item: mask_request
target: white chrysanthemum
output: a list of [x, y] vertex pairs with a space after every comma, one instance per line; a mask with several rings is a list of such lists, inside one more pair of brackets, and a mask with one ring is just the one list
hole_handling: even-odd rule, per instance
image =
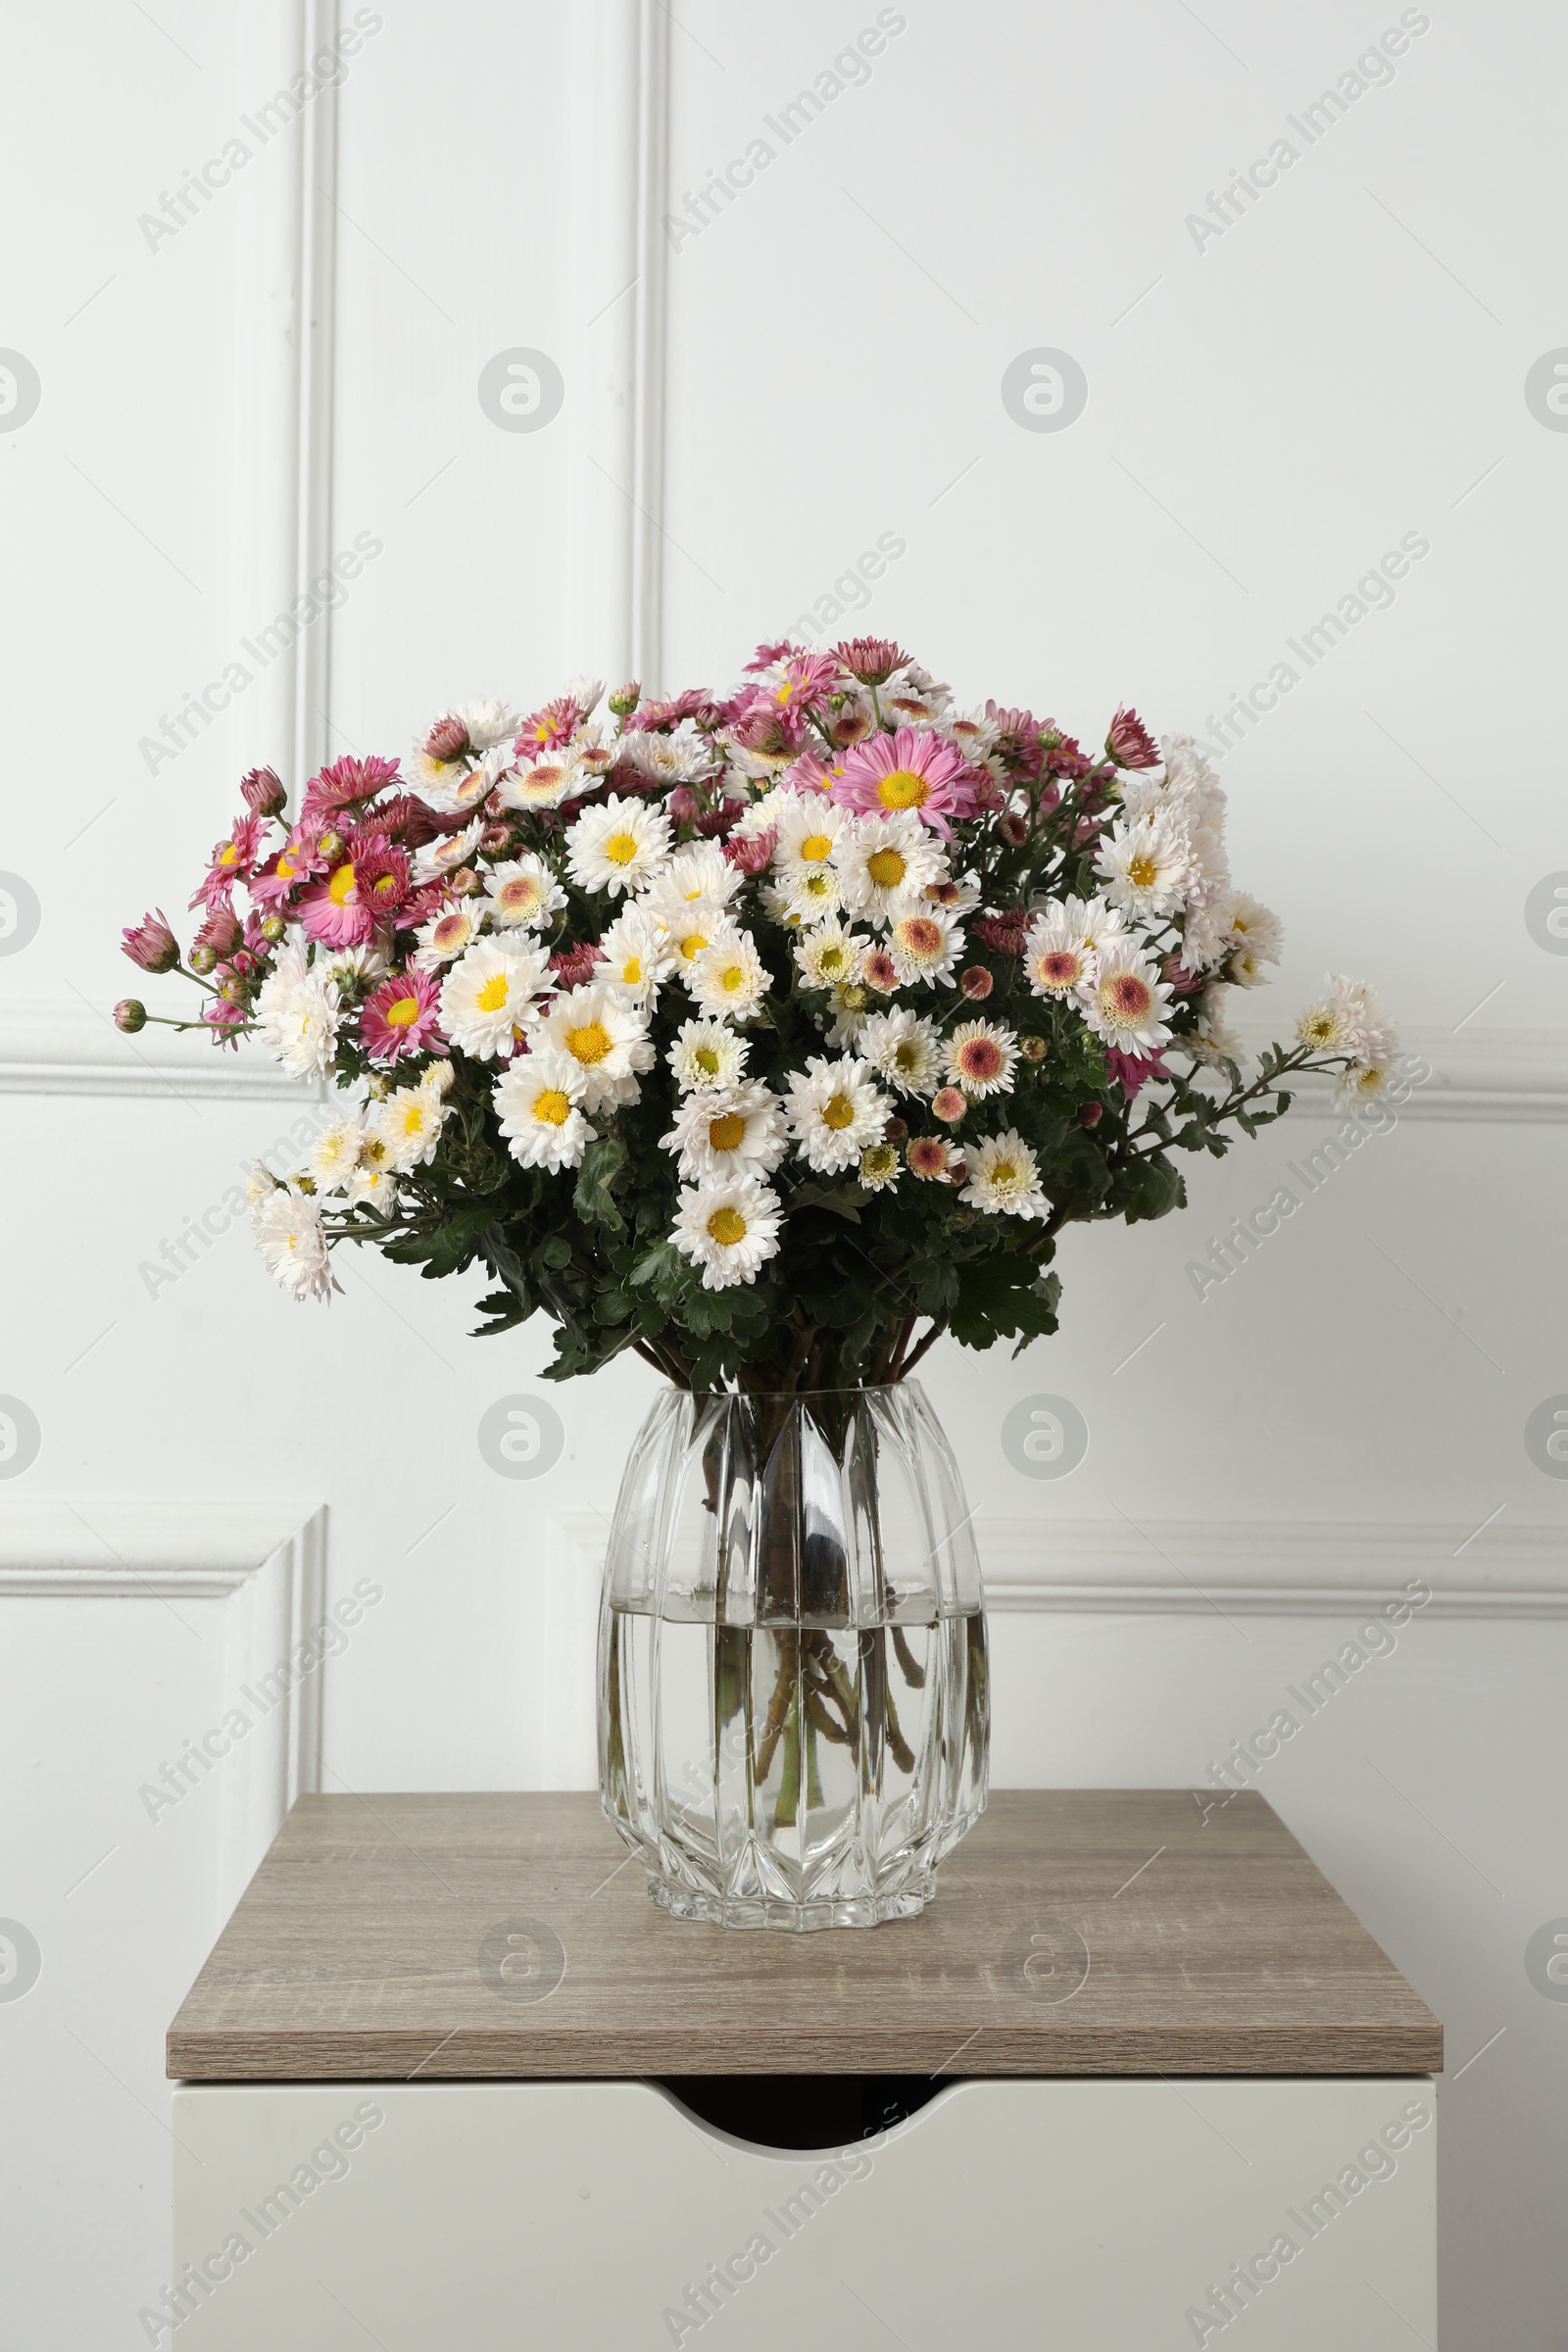
[[880, 1140], [894, 1103], [874, 1085], [871, 1065], [855, 1055], [837, 1058], [809, 1057], [805, 1072], [791, 1072], [786, 1111], [791, 1134], [808, 1164], [819, 1172], [834, 1173], [856, 1164], [865, 1147]]
[[1070, 999], [1093, 978], [1094, 956], [1059, 912], [1037, 915], [1026, 933], [1023, 946], [1023, 969], [1035, 996], [1057, 1000]]
[[830, 863], [856, 830], [845, 808], [817, 794], [806, 796], [785, 788], [766, 796], [768, 803], [776, 803], [771, 828], [777, 832], [772, 863], [781, 874], [788, 874], [801, 867]]
[[416, 946], [412, 961], [416, 968], [427, 972], [438, 970], [464, 953], [479, 934], [486, 910], [485, 902], [464, 901], [442, 911], [417, 928], [416, 934]]
[[801, 799], [790, 787], [779, 783], [763, 791], [751, 800], [733, 828], [732, 839], [757, 839], [776, 828], [789, 808]]
[[424, 747], [434, 726], [414, 747], [407, 763], [410, 780], [429, 806], [443, 813], [453, 813], [474, 805], [490, 788], [490, 773], [480, 762], [487, 752], [514, 734], [519, 721], [503, 702], [481, 701], [456, 707], [433, 724], [456, 720], [465, 732], [464, 749], [451, 760], [434, 759]]
[[1280, 962], [1284, 945], [1282, 921], [1273, 911], [1246, 894], [1236, 892], [1226, 904], [1221, 936], [1223, 945], [1232, 951], [1232, 966], [1244, 960], [1248, 968], [1246, 974], [1237, 969], [1234, 974], [1244, 986], [1259, 985], [1261, 964]]
[[258, 1211], [278, 1188], [278, 1180], [262, 1160], [257, 1160], [250, 1163], [246, 1170], [246, 1197], [253, 1228]]
[[934, 835], [913, 810], [900, 810], [881, 818], [869, 817], [857, 827], [845, 846], [840, 858], [846, 902], [854, 911], [870, 917], [885, 925], [911, 910], [910, 902], [947, 877], [947, 861]]
[[1207, 1067], [1219, 1068], [1230, 1062], [1240, 1067], [1244, 1057], [1244, 1049], [1240, 1039], [1228, 1024], [1225, 1007], [1228, 991], [1223, 985], [1212, 985], [1205, 989], [1200, 1002], [1199, 1018], [1196, 1029], [1174, 1042], [1197, 1062]]
[[632, 1002], [645, 1007], [653, 1002], [659, 987], [674, 968], [675, 956], [663, 930], [640, 904], [628, 906], [598, 942], [604, 981], [622, 990]]
[[1346, 1057], [1364, 1066], [1381, 1066], [1391, 1061], [1398, 1052], [1398, 1033], [1369, 984], [1342, 975], [1330, 976], [1331, 997], [1304, 1012], [1298, 1023], [1297, 1038], [1319, 1055]]
[[499, 779], [497, 786], [504, 806], [526, 812], [560, 808], [600, 781], [596, 765], [586, 757], [591, 747], [578, 743], [539, 752], [536, 757], [521, 759]]
[[311, 1298], [328, 1299], [336, 1285], [332, 1276], [320, 1209], [314, 1200], [291, 1186], [276, 1186], [253, 1211], [253, 1232], [259, 1250], [274, 1278], [296, 1300]]
[[1155, 1055], [1171, 1035], [1164, 1016], [1171, 1002], [1171, 989], [1159, 978], [1156, 965], [1131, 938], [1107, 941], [1096, 955], [1094, 974], [1078, 994], [1089, 1027], [1110, 1048], [1135, 1056]]
[[667, 1060], [682, 1093], [731, 1088], [741, 1083], [751, 1044], [717, 1021], [699, 1019], [683, 1023], [668, 1053]]
[[806, 987], [813, 989], [843, 988], [859, 980], [868, 943], [835, 918], [805, 932], [794, 947], [794, 957]]
[[491, 1096], [502, 1133], [514, 1159], [526, 1167], [542, 1167], [552, 1172], [578, 1166], [593, 1133], [581, 1109], [587, 1089], [584, 1066], [570, 1054], [549, 1048], [517, 1056], [497, 1079]]
[[358, 1167], [365, 1132], [360, 1120], [351, 1114], [333, 1120], [318, 1132], [309, 1153], [307, 1164], [318, 1191], [328, 1193], [346, 1191]]
[[858, 1179], [863, 1189], [873, 1192], [884, 1190], [896, 1183], [903, 1171], [902, 1157], [896, 1146], [884, 1142], [872, 1145], [863, 1152], [858, 1162]]
[[[828, 1021], [825, 1033], [828, 1043], [838, 1048], [851, 1047], [858, 1051], [858, 1041], [871, 1010], [872, 1002], [867, 990], [858, 982], [832, 989], [828, 1002]], [[822, 1017], [819, 1013], [817, 1019], [820, 1027]]]
[[1191, 866], [1190, 845], [1177, 810], [1161, 809], [1155, 813], [1118, 822], [1097, 852], [1096, 870], [1105, 884], [1105, 895], [1113, 905], [1142, 920], [1174, 913], [1184, 906]]
[[421, 1081], [417, 1086], [394, 1089], [380, 1103], [374, 1123], [374, 1133], [385, 1150], [387, 1165], [396, 1173], [404, 1173], [432, 1160], [449, 1110], [439, 1090]]
[[871, 1015], [863, 1024], [858, 1050], [882, 1077], [904, 1094], [929, 1098], [940, 1081], [942, 1041], [935, 1023], [904, 1006], [889, 1011]]
[[585, 1086], [583, 1108], [591, 1114], [639, 1100], [638, 1076], [654, 1067], [655, 1050], [648, 1037], [646, 1017], [616, 988], [597, 983], [579, 986], [553, 1001], [538, 1023], [531, 1042], [535, 1054], [553, 1050], [568, 1054], [583, 1070]]
[[605, 679], [582, 674], [578, 674], [567, 680], [563, 695], [572, 701], [583, 718], [589, 717], [604, 695], [606, 684]]
[[734, 941], [738, 931], [722, 906], [712, 901], [667, 901], [656, 891], [637, 903], [659, 924], [673, 958], [674, 969], [690, 988], [698, 961], [709, 949]]
[[943, 1061], [945, 1075], [951, 1084], [959, 1088], [972, 1101], [1012, 1091], [1018, 1055], [1017, 1037], [1009, 1028], [981, 1018], [957, 1024], [945, 1042]]
[[759, 1173], [772, 1172], [785, 1152], [787, 1142], [778, 1100], [767, 1086], [757, 1080], [732, 1088], [700, 1090], [685, 1097], [671, 1128], [661, 1140], [663, 1149], [679, 1154], [679, 1172], [685, 1181], [704, 1181], [746, 1168]]
[[724, 857], [716, 842], [699, 839], [677, 848], [653, 887], [649, 902], [674, 914], [683, 906], [727, 906], [744, 886], [745, 877], [740, 868]]
[[946, 718], [952, 707], [951, 689], [945, 684], [939, 683], [920, 664], [910, 662], [875, 690], [882, 716], [891, 725], [909, 725], [938, 724]]
[[504, 935], [478, 939], [448, 971], [440, 992], [440, 1022], [448, 1038], [465, 1052], [484, 1060], [509, 1056], [535, 1016], [537, 1001], [549, 984], [548, 956], [527, 935]]
[[1059, 901], [1049, 903], [1044, 910], [1048, 916], [1056, 911], [1071, 934], [1088, 953], [1095, 954], [1112, 941], [1129, 937], [1128, 928], [1120, 912], [1100, 895], [1085, 900], [1070, 895]]
[[624, 732], [618, 744], [619, 762], [669, 788], [710, 777], [716, 763], [716, 754], [710, 740], [688, 718], [667, 733], [650, 729], [634, 729]]
[[565, 895], [548, 864], [539, 856], [529, 853], [490, 867], [483, 877], [488, 917], [497, 928], [515, 927], [540, 928], [566, 904]]
[[791, 927], [825, 922], [838, 913], [844, 900], [841, 878], [833, 864], [803, 864], [787, 870], [786, 877], [767, 887], [770, 892], [776, 892], [782, 918]]
[[990, 767], [1001, 781], [1003, 773], [1000, 762], [994, 759], [1001, 734], [999, 723], [978, 707], [968, 713], [949, 712], [939, 724], [939, 731], [952, 739], [975, 765]]
[[754, 1176], [744, 1175], [717, 1179], [681, 1191], [672, 1237], [676, 1250], [703, 1268], [703, 1288], [715, 1291], [754, 1281], [761, 1264], [778, 1252], [782, 1214], [778, 1200], [769, 1187]]
[[600, 806], [583, 812], [566, 834], [567, 865], [573, 879], [583, 890], [616, 893], [641, 890], [669, 859], [670, 822], [663, 809], [640, 800], [612, 795]]
[[986, 1213], [1008, 1213], [1026, 1218], [1045, 1218], [1051, 1206], [1040, 1188], [1038, 1160], [1030, 1147], [1015, 1131], [1007, 1130], [965, 1149], [964, 1157], [969, 1177], [958, 1198]]
[[686, 970], [692, 997], [704, 1012], [742, 1021], [751, 1017], [762, 1006], [773, 977], [763, 962], [750, 934], [738, 931], [707, 948]]
[[929, 905], [940, 906], [954, 916], [961, 916], [980, 905], [983, 893], [976, 876], [971, 871], [958, 880], [950, 877], [928, 884], [921, 895]]
[[339, 989], [308, 966], [304, 945], [291, 939], [257, 994], [255, 1018], [264, 1042], [285, 1069], [297, 1076], [325, 1077], [333, 1069], [340, 1017]]
[[391, 967], [383, 947], [371, 942], [360, 944], [318, 955], [312, 968], [315, 977], [342, 988], [351, 987], [367, 989], [387, 975]]
[[956, 918], [945, 907], [933, 905], [921, 911], [900, 915], [887, 937], [901, 980], [906, 983], [923, 982], [929, 985], [951, 978], [964, 946], [964, 933]]
[[476, 849], [484, 829], [484, 820], [481, 815], [455, 834], [449, 834], [423, 845], [416, 854], [412, 869], [413, 879], [416, 884], [437, 879], [466, 864]]
[[347, 1199], [349, 1207], [367, 1204], [382, 1214], [390, 1214], [396, 1206], [397, 1179], [378, 1138], [368, 1138], [365, 1152], [348, 1187]]

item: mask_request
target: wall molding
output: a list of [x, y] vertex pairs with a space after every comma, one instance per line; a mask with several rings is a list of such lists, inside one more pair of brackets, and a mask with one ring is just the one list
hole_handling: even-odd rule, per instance
[[[302, 1674], [259, 1717], [255, 1694], [320, 1619], [325, 1599], [326, 1506], [90, 1498], [75, 1508], [63, 1501], [7, 1501], [0, 1505], [0, 1604], [9, 1599], [109, 1600], [169, 1605], [176, 1617], [179, 1601], [222, 1601], [224, 1709], [242, 1705], [255, 1726], [215, 1768], [220, 1773], [220, 1877], [224, 1915], [232, 1907], [296, 1797], [320, 1786], [322, 1671]], [[191, 1725], [193, 1739], [213, 1727]]]
[[[1481, 1532], [1459, 1524], [1403, 1525], [1378, 1522], [1167, 1522], [994, 1515], [981, 1509], [974, 1520], [991, 1614], [1281, 1615], [1348, 1618], [1363, 1614], [1419, 1577], [1432, 1591], [1422, 1616], [1483, 1620], [1568, 1618], [1568, 1527], [1492, 1525]], [[596, 1512], [564, 1511], [552, 1516], [564, 1546], [557, 1574], [580, 1581], [601, 1577], [609, 1523]]]
[[572, 626], [588, 661], [605, 664], [610, 687], [635, 675], [653, 692], [663, 692], [662, 619], [666, 261], [664, 230], [669, 68], [669, 13], [661, 0], [603, 0], [600, 7], [575, 9], [570, 17], [572, 141], [569, 279], [581, 308], [567, 356], [567, 461], [576, 563]]
[[117, 1031], [109, 1008], [78, 999], [0, 1001], [0, 1094], [161, 1099], [175, 1102], [276, 1100], [305, 1105], [328, 1100], [325, 1086], [293, 1077], [253, 1042], [233, 1050], [217, 1048], [210, 1036], [150, 1027], [131, 1038]]
[[[1400, 1032], [1406, 1052], [1429, 1062], [1433, 1076], [1412, 1091], [1397, 1112], [1400, 1119], [1448, 1122], [1560, 1123], [1568, 1119], [1568, 1030], [1444, 1029], [1417, 1027]], [[1291, 1080], [1292, 1107], [1287, 1116], [1332, 1122], [1336, 1117], [1334, 1078], [1313, 1073]], [[1250, 1054], [1271, 1041], [1268, 1031], [1250, 1026], [1240, 1032]]]

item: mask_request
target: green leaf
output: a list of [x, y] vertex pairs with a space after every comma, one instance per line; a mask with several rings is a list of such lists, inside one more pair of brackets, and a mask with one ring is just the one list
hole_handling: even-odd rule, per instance
[[586, 1223], [602, 1225], [612, 1232], [623, 1231], [624, 1221], [613, 1198], [613, 1187], [627, 1162], [626, 1147], [614, 1136], [596, 1138], [585, 1150], [572, 1200], [577, 1213]]

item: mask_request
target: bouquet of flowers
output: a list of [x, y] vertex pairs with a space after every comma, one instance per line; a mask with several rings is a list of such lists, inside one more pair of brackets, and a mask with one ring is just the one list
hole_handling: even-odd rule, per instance
[[[497, 1286], [480, 1304], [491, 1334], [544, 1310], [558, 1325], [554, 1378], [589, 1370], [629, 1347], [682, 1387], [790, 1392], [900, 1380], [944, 1330], [973, 1348], [1056, 1328], [1055, 1235], [1072, 1220], [1160, 1217], [1185, 1202], [1176, 1153], [1218, 1152], [1285, 1110], [1292, 1071], [1335, 1069], [1348, 1099], [1383, 1088], [1397, 1041], [1369, 987], [1343, 977], [1250, 1072], [1224, 1011], [1232, 989], [1256, 986], [1281, 951], [1277, 917], [1231, 884], [1223, 842], [1224, 793], [1190, 737], [1155, 739], [1127, 708], [1091, 752], [1051, 719], [992, 702], [968, 712], [896, 643], [860, 637], [824, 652], [767, 643], [727, 700], [694, 689], [662, 701], [582, 680], [523, 719], [500, 703], [466, 704], [440, 715], [406, 760], [341, 759], [309, 780], [294, 816], [270, 768], [244, 777], [243, 809], [189, 903], [203, 917], [185, 956], [162, 912], [125, 933], [125, 952], [147, 971], [182, 970], [208, 992], [196, 1021], [224, 1046], [254, 1033], [289, 1071], [346, 1091], [296, 1170], [253, 1174], [253, 1230], [267, 1264], [297, 1298], [331, 1294], [330, 1245], [348, 1238], [441, 1277], [482, 1262]], [[130, 1033], [154, 1016], [127, 1000], [116, 1018]]]

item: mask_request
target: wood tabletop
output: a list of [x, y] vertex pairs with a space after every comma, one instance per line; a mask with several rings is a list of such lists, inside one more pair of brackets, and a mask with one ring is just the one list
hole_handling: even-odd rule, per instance
[[446, 1793], [304, 1796], [295, 1806], [179, 2011], [168, 2037], [168, 2074], [192, 2081], [792, 2074], [1111, 2075], [1400, 2074], [1441, 2070], [1443, 2029], [1261, 1797], [1246, 1791], [1221, 1808], [1181, 1790], [994, 1791], [987, 1815], [939, 1872], [939, 1894], [920, 1917], [868, 1930], [783, 1935], [674, 1921], [648, 1898], [641, 1874], [588, 1793]]

